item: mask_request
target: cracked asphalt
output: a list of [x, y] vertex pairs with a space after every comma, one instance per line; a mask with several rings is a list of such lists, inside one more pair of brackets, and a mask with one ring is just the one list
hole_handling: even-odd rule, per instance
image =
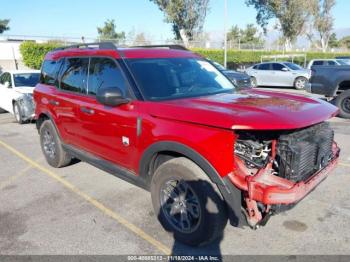
[[285, 213], [273, 216], [266, 226], [256, 231], [246, 228], [242, 229], [226, 226], [224, 238], [209, 246], [193, 248], [174, 242], [172, 235], [164, 231], [158, 222], [154, 214], [149, 193], [87, 164], [80, 162], [65, 168], [57, 169], [51, 168], [45, 161], [40, 149], [39, 138], [34, 124], [17, 125], [12, 115], [5, 113], [0, 116], [0, 255], [18, 254], [27, 255], [114, 255], [157, 254], [192, 255], [197, 254], [226, 255], [233, 254], [246, 255], [259, 254], [268, 255], [277, 254], [281, 255], [314, 254], [350, 254], [350, 138], [350, 121], [334, 117], [330, 122], [335, 131], [336, 140], [342, 149], [340, 163], [333, 173], [308, 196], [293, 209]]

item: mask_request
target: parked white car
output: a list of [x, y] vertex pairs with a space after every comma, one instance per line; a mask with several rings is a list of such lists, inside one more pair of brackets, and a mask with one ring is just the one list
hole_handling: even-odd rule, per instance
[[304, 88], [311, 76], [311, 71], [303, 68], [296, 64], [289, 62], [266, 62], [264, 63], [260, 63], [246, 69], [246, 73], [250, 76], [253, 86], [272, 86], [289, 87], [293, 87], [296, 89], [304, 89]]
[[326, 66], [343, 65], [349, 65], [345, 60], [339, 59], [315, 59], [310, 61], [307, 67], [309, 69], [311, 69], [312, 66]]
[[20, 71], [6, 71], [0, 75], [0, 111], [7, 111], [14, 115], [17, 122], [22, 124], [34, 117], [34, 112], [33, 91], [36, 85], [39, 81], [40, 75], [40, 71], [34, 70]]

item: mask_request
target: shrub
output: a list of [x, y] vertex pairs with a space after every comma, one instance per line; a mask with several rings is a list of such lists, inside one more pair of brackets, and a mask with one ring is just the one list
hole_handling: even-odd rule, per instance
[[56, 48], [60, 46], [61, 46], [61, 44], [57, 42], [41, 43], [37, 43], [30, 41], [24, 41], [20, 46], [20, 52], [22, 56], [24, 64], [28, 67], [34, 69], [40, 69], [42, 63], [46, 54]]
[[[276, 51], [258, 51], [236, 50], [228, 50], [227, 55], [227, 60], [228, 68], [236, 68], [243, 65], [249, 65], [261, 62], [261, 55], [273, 55], [282, 54], [282, 52]], [[224, 63], [224, 51], [217, 49], [200, 49], [196, 48], [191, 50], [205, 57], [222, 64]], [[350, 56], [350, 53], [333, 53], [311, 52], [289, 52], [295, 54], [306, 54], [306, 58], [307, 62], [313, 59], [319, 59], [323, 58], [328, 59], [334, 58], [337, 56]], [[294, 59], [294, 62], [298, 63], [303, 65], [305, 58], [299, 57]]]

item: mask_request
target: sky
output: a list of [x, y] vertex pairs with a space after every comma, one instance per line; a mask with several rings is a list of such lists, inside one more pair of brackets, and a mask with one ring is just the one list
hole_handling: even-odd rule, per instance
[[[67, 37], [96, 37], [97, 33], [96, 26], [102, 26], [107, 19], [115, 19], [117, 26], [117, 31], [124, 31], [127, 33], [131, 31], [140, 32], [144, 32], [147, 36], [157, 40], [165, 40], [173, 37], [170, 24], [165, 23], [163, 14], [156, 5], [148, 0], [59, 0], [0, 0], [1, 5], [0, 14], [0, 19], [10, 19], [10, 30], [4, 33], [8, 35], [54, 36]], [[255, 23], [256, 10], [252, 7], [247, 7], [244, 0], [228, 0], [228, 26], [236, 25], [243, 27], [249, 23]], [[210, 10], [205, 23], [204, 30], [208, 32], [219, 32], [223, 31], [224, 23], [224, 0], [210, 0]], [[350, 9], [350, 0], [337, 0], [337, 4], [333, 10], [335, 20], [334, 25], [335, 29], [345, 29], [350, 28], [350, 24], [348, 16]]]

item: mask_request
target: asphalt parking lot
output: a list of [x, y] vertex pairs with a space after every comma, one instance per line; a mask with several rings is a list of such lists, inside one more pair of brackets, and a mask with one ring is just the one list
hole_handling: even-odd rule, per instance
[[0, 255], [17, 254], [36, 255], [77, 254], [102, 255], [169, 254], [206, 254], [219, 255], [238, 254], [242, 255], [253, 254], [350, 254], [350, 139], [350, 121], [337, 118], [330, 121], [336, 133], [336, 139], [342, 150], [340, 164], [332, 174], [313, 192], [293, 209], [283, 214], [272, 217], [266, 226], [255, 231], [248, 228], [240, 229], [227, 226], [224, 238], [209, 246], [194, 249], [175, 242], [172, 236], [164, 231], [158, 222], [154, 214], [149, 193], [82, 162], [60, 169], [54, 169], [46, 164], [39, 145], [39, 138], [34, 124], [17, 125], [11, 114], [0, 114]]

